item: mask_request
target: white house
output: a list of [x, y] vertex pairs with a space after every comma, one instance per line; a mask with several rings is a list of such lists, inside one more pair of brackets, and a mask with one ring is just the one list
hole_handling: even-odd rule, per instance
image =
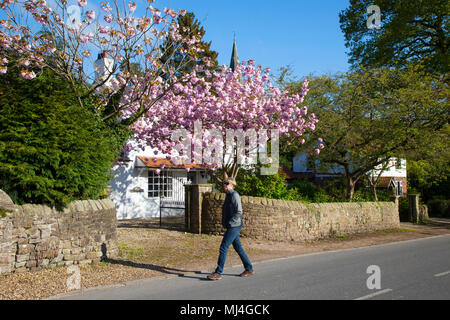
[[[385, 163], [378, 166], [367, 174], [376, 179], [379, 176], [377, 187], [381, 187], [392, 188], [396, 195], [401, 196], [405, 196], [407, 192], [407, 178], [406, 159], [392, 158]], [[291, 180], [299, 177], [310, 178], [316, 180], [323, 180], [330, 179], [337, 176], [342, 176], [344, 173], [344, 169], [338, 165], [334, 165], [323, 171], [318, 171], [314, 168], [320, 168], [320, 161], [309, 159], [306, 153], [301, 153], [293, 158], [293, 173], [289, 175]]]
[[293, 158], [293, 173], [309, 173], [313, 174], [317, 178], [325, 178], [343, 174], [344, 172], [341, 166], [333, 165], [325, 171], [316, 171], [315, 168], [320, 168], [320, 161], [318, 160], [309, 159], [306, 153], [300, 153]]
[[114, 68], [114, 60], [109, 57], [109, 54], [106, 50], [98, 55], [98, 59], [95, 61], [94, 66], [95, 71], [96, 75], [96, 82], [100, 83], [101, 82], [105, 81], [104, 86], [106, 87], [110, 87], [112, 86], [111, 81], [111, 77], [110, 77], [113, 72]]
[[405, 159], [395, 158], [390, 158], [386, 163], [378, 165], [375, 169], [370, 172], [370, 176], [375, 177], [375, 179], [380, 176], [378, 181], [377, 186], [380, 187], [392, 188], [397, 196], [405, 196], [407, 193], [407, 168]]
[[127, 154], [123, 165], [117, 165], [113, 167], [114, 178], [110, 182], [110, 199], [116, 204], [117, 216], [118, 220], [137, 218], [144, 218], [165, 216], [184, 215], [184, 198], [185, 194], [184, 187], [185, 184], [200, 184], [207, 183], [209, 180], [204, 169], [200, 166], [196, 165], [185, 165], [189, 172], [182, 166], [177, 166], [164, 157], [158, 156], [150, 149], [140, 151], [136, 147], [132, 151]]

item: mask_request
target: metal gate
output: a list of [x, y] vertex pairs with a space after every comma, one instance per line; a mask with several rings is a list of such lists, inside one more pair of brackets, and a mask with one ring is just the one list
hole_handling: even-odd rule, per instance
[[[185, 216], [185, 190], [184, 185], [192, 183], [190, 179], [181, 173], [174, 171], [169, 174], [167, 178], [173, 180], [168, 185], [169, 192], [159, 192], [160, 206], [159, 214], [160, 220], [160, 226], [162, 226], [162, 219], [165, 218], [170, 224], [179, 225], [180, 228], [184, 228]], [[165, 213], [165, 211], [169, 210], [169, 214]]]

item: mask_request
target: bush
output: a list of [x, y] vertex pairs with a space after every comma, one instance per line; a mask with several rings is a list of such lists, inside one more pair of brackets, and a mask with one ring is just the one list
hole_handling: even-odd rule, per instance
[[293, 193], [298, 195], [298, 199], [304, 201], [317, 203], [330, 202], [332, 201], [332, 197], [322, 188], [309, 181], [305, 180], [298, 179], [293, 182], [289, 189], [293, 191]]
[[[317, 203], [342, 202], [348, 202], [345, 196], [345, 182], [338, 179], [332, 180], [327, 182], [326, 186], [320, 186], [307, 180], [299, 179], [294, 180], [290, 185], [286, 185], [285, 174], [278, 174], [271, 176], [261, 176], [258, 170], [245, 170], [241, 169], [237, 177], [237, 185], [236, 190], [242, 195], [257, 197]], [[355, 190], [352, 202], [363, 202], [374, 201], [374, 197], [371, 190], [365, 187], [360, 187]], [[393, 194], [391, 190], [378, 189], [377, 193], [379, 201], [390, 201]], [[222, 190], [222, 186], [216, 186], [216, 189]]]
[[95, 199], [101, 197], [110, 177], [109, 173], [119, 146], [112, 133], [93, 112], [79, 106], [74, 95], [65, 81], [59, 79], [49, 71], [45, 71], [40, 77], [32, 80], [23, 80], [11, 72], [0, 76], [0, 186], [17, 204], [30, 203], [63, 206], [69, 202], [78, 199]]
[[278, 174], [270, 176], [260, 175], [259, 172], [255, 173], [249, 171], [241, 170], [236, 180], [237, 184], [236, 190], [242, 195], [257, 197], [262, 197], [274, 199], [293, 200], [299, 199], [299, 195], [293, 190], [288, 189], [285, 180], [285, 176], [282, 174]]
[[436, 199], [428, 201], [427, 205], [429, 209], [429, 216], [435, 217], [446, 218], [450, 218], [450, 200]]

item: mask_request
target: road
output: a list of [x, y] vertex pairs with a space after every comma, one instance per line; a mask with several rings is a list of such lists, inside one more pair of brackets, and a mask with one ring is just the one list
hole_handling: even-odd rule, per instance
[[391, 300], [428, 299], [450, 300], [450, 235], [394, 243], [369, 247], [311, 254], [256, 263], [253, 265], [257, 274], [248, 278], [241, 278], [237, 275], [242, 271], [242, 265], [226, 268], [222, 280], [216, 281], [204, 280], [207, 274], [198, 272], [186, 273], [182, 276], [176, 276], [166, 279], [144, 281], [113, 288], [98, 290], [89, 290], [76, 295], [64, 296], [59, 299], [100, 299], [171, 300], [313, 300], [319, 299], [346, 300], [384, 299]]

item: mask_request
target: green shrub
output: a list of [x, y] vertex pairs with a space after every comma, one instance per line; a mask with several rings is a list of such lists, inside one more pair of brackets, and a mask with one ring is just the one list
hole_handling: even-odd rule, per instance
[[[285, 175], [280, 173], [272, 176], [261, 176], [258, 170], [245, 170], [241, 169], [237, 177], [237, 185], [236, 190], [242, 195], [277, 199], [298, 201], [316, 203], [343, 202], [348, 202], [345, 196], [345, 183], [341, 179], [329, 180], [324, 186], [320, 186], [312, 182], [305, 179], [298, 179], [294, 180], [288, 185], [286, 184]], [[352, 202], [363, 202], [374, 201], [374, 197], [370, 189], [362, 186], [355, 190]], [[392, 191], [380, 189], [377, 191], [378, 201], [391, 201]], [[223, 189], [220, 185], [215, 187], [219, 190]]]
[[316, 203], [331, 202], [332, 199], [325, 189], [322, 188], [307, 180], [297, 179], [289, 186], [289, 189], [294, 191], [293, 192], [298, 195], [298, 199], [305, 201]]
[[293, 200], [299, 199], [299, 195], [293, 190], [291, 190], [287, 187], [284, 174], [278, 174], [270, 176], [260, 175], [259, 172], [255, 173], [249, 171], [241, 170], [236, 180], [237, 184], [236, 190], [242, 195], [257, 197], [262, 197], [274, 199]]
[[119, 147], [112, 133], [93, 112], [79, 106], [74, 95], [65, 81], [61, 80], [49, 71], [45, 71], [40, 77], [32, 80], [21, 79], [12, 72], [0, 76], [0, 186], [17, 204], [30, 203], [63, 206], [69, 202], [77, 199], [100, 198], [110, 178], [110, 170]]
[[427, 202], [427, 205], [429, 209], [429, 216], [435, 217], [446, 218], [450, 218], [450, 200], [446, 199], [447, 200], [441, 199], [434, 199], [436, 200], [431, 200]]

